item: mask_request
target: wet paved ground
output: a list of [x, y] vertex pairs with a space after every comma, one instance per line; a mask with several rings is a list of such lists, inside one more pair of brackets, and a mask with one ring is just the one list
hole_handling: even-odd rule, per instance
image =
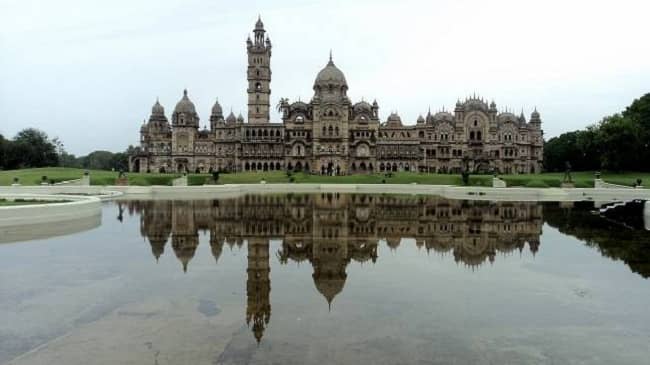
[[401, 197], [383, 201], [342, 195], [301, 197], [243, 198], [215, 201], [160, 201], [105, 203], [101, 226], [91, 231], [43, 240], [0, 245], [0, 363], [19, 364], [299, 364], [348, 363], [401, 364], [640, 364], [648, 360], [650, 336], [648, 257], [640, 254], [646, 233], [606, 230], [619, 240], [616, 252], [588, 214], [562, 206], [527, 203], [495, 204]]

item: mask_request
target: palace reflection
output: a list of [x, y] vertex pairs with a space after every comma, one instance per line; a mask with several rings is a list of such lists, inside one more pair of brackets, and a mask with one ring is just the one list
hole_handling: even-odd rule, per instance
[[378, 260], [378, 245], [383, 242], [392, 250], [397, 250], [403, 237], [415, 239], [417, 247], [444, 255], [451, 254], [457, 263], [473, 268], [495, 260], [497, 253], [521, 252], [527, 246], [532, 253], [537, 252], [543, 222], [541, 205], [527, 202], [506, 202], [498, 203], [451, 200], [432, 196], [368, 195], [325, 193], [309, 195], [247, 195], [231, 199], [186, 201], [127, 201], [118, 203], [118, 219], [122, 219], [124, 209], [140, 216], [140, 232], [149, 241], [153, 256], [157, 260], [164, 254], [167, 243], [171, 240], [171, 248], [186, 272], [199, 244], [199, 233], [208, 233], [212, 254], [217, 263], [225, 245], [243, 247], [246, 242], [248, 264], [247, 271], [247, 299], [246, 322], [251, 326], [255, 337], [259, 342], [270, 319], [270, 241], [281, 241], [281, 246], [275, 254], [281, 264], [307, 261], [312, 265], [314, 285], [330, 305], [334, 299], [343, 289], [347, 278], [346, 269], [350, 261], [365, 262]]

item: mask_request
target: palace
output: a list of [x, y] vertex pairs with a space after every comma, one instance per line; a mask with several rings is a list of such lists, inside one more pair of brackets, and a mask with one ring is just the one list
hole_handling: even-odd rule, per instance
[[172, 112], [170, 124], [163, 107], [157, 100], [153, 107], [150, 118], [141, 128], [140, 146], [129, 160], [130, 170], [135, 172], [294, 171], [333, 175], [397, 171], [411, 171], [439, 173], [456, 173], [465, 168], [477, 173], [497, 172], [504, 173], [541, 173], [543, 154], [543, 135], [540, 115], [535, 109], [527, 122], [523, 112], [518, 116], [508, 111], [499, 112], [494, 101], [489, 102], [475, 96], [456, 103], [453, 113], [444, 110], [419, 116], [412, 125], [403, 124], [398, 113], [391, 113], [384, 122], [380, 119], [378, 102], [360, 101], [353, 104], [347, 95], [348, 85], [343, 73], [334, 63], [331, 56], [325, 67], [317, 75], [313, 84], [314, 95], [308, 103], [281, 98], [278, 107], [283, 123], [270, 123], [271, 43], [260, 18], [253, 29], [254, 37], [247, 40], [248, 117], [231, 113], [225, 117], [218, 101], [211, 107], [210, 128], [199, 128], [199, 117], [186, 89]]

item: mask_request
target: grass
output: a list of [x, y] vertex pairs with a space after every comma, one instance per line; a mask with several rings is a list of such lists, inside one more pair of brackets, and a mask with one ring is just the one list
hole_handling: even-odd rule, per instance
[[45, 200], [27, 199], [22, 199], [8, 200], [1, 198], [0, 199], [0, 207], [11, 206], [33, 205], [53, 203], [59, 203], [70, 202], [66, 200], [49, 201]]
[[[276, 171], [262, 172], [220, 173], [218, 184], [235, 184], [258, 183], [263, 179], [268, 183], [336, 183], [379, 184], [383, 183], [394, 184], [407, 184], [411, 183], [439, 185], [462, 185], [461, 178], [458, 174], [423, 174], [411, 172], [403, 172], [393, 173], [391, 177], [380, 174], [333, 176], [312, 175], [303, 173], [293, 173], [290, 179], [285, 172]], [[5, 171], [0, 171], [0, 185], [11, 185], [14, 177], [18, 177], [21, 185], [37, 185], [41, 183], [43, 176], [47, 176], [48, 181], [58, 182], [80, 178], [85, 173], [83, 169], [54, 167]], [[564, 173], [545, 173], [541, 174], [507, 175], [500, 176], [509, 186], [530, 187], [559, 187], [563, 179]], [[127, 177], [130, 185], [148, 186], [153, 185], [171, 185], [173, 179], [178, 178], [182, 174], [136, 173], [128, 173]], [[602, 177], [606, 182], [628, 186], [632, 186], [637, 178], [641, 178], [646, 186], [650, 186], [650, 173], [633, 173], [603, 173]], [[90, 170], [91, 185], [114, 185], [118, 176], [118, 172], [95, 170]], [[594, 186], [594, 177], [593, 172], [574, 172], [572, 176], [576, 187], [588, 188]], [[469, 181], [471, 186], [491, 186], [493, 176], [487, 175], [471, 175]], [[188, 174], [188, 185], [200, 185], [211, 182], [211, 174]]]

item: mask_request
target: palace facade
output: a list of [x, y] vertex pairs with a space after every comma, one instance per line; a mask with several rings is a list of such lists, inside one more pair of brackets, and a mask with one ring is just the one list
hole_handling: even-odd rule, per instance
[[209, 127], [200, 128], [198, 114], [186, 90], [172, 112], [170, 123], [161, 104], [156, 100], [148, 120], [140, 129], [140, 146], [130, 158], [130, 170], [138, 172], [295, 171], [334, 175], [396, 171], [411, 171], [445, 173], [460, 172], [464, 167], [474, 172], [535, 173], [542, 171], [543, 139], [540, 114], [535, 110], [528, 121], [522, 112], [519, 116], [507, 111], [499, 111], [494, 101], [490, 102], [476, 96], [457, 101], [453, 112], [444, 110], [419, 116], [413, 124], [404, 124], [397, 113], [391, 113], [385, 121], [380, 120], [378, 101], [353, 103], [347, 95], [348, 85], [344, 74], [334, 63], [331, 56], [325, 67], [317, 74], [313, 86], [314, 94], [309, 102], [293, 101], [281, 97], [278, 107], [283, 123], [270, 123], [271, 43], [260, 18], [255, 26], [253, 39], [247, 39], [248, 66], [247, 71], [248, 116], [225, 115], [217, 100], [211, 110]]

